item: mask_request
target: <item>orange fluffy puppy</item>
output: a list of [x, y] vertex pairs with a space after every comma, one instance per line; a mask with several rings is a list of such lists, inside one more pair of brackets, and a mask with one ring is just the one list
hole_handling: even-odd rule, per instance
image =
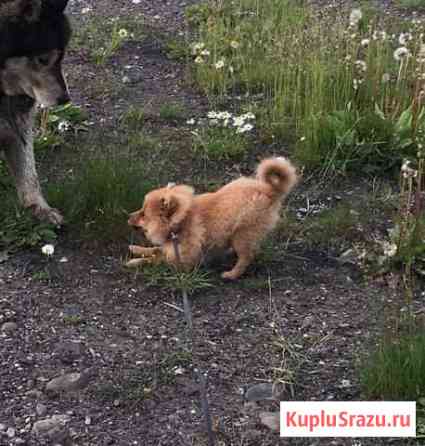
[[[192, 268], [199, 264], [208, 251], [233, 249], [237, 256], [237, 262], [231, 270], [223, 273], [222, 277], [226, 279], [237, 279], [242, 275], [253, 259], [260, 241], [274, 228], [278, 221], [283, 198], [287, 195], [297, 182], [296, 168], [285, 158], [277, 157], [263, 160], [258, 166], [255, 178], [242, 177], [226, 185], [215, 192], [196, 195], [191, 187], [184, 185], [170, 186], [154, 190], [146, 195], [143, 208], [131, 214], [128, 223], [132, 227], [143, 230], [148, 240], [157, 247], [149, 248], [133, 245], [129, 248], [135, 259], [130, 260], [126, 265], [133, 266], [146, 262], [165, 262], [188, 269]], [[176, 258], [173, 236], [177, 238], [180, 259]]]

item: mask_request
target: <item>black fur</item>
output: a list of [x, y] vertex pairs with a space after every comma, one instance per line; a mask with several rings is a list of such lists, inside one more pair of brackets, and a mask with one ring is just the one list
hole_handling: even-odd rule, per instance
[[12, 57], [27, 57], [36, 56], [55, 49], [64, 51], [71, 37], [71, 28], [68, 20], [63, 12], [68, 0], [43, 0], [41, 12], [39, 19], [33, 22], [25, 20], [25, 17], [21, 17], [0, 21], [0, 68], [3, 66], [6, 59]]

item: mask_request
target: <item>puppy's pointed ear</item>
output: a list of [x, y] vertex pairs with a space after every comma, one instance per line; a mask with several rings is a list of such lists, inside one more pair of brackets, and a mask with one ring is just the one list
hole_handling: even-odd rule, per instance
[[178, 200], [175, 196], [171, 195], [170, 196], [161, 198], [160, 204], [161, 208], [161, 214], [165, 216], [165, 217], [169, 219], [177, 212], [179, 205]]

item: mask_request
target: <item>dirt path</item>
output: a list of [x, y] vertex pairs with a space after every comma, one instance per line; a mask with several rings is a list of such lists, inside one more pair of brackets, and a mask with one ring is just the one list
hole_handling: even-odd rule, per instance
[[[188, 354], [183, 315], [171, 306], [181, 307], [181, 296], [161, 287], [149, 287], [143, 277], [130, 274], [122, 269], [120, 259], [127, 249], [124, 242], [109, 255], [99, 255], [95, 249], [59, 240], [54, 257], [50, 262], [37, 251], [19, 253], [0, 263], [0, 325], [12, 322], [0, 335], [0, 445], [44, 445], [30, 433], [34, 422], [57, 414], [67, 416], [70, 437], [75, 445], [134, 445], [153, 446], [206, 444], [198, 393], [193, 381], [193, 364], [208, 372], [209, 398], [219, 445], [385, 445], [387, 441], [367, 440], [357, 444], [350, 440], [280, 440], [263, 426], [243, 403], [242, 392], [247, 385], [279, 379], [294, 381], [293, 394], [283, 396], [297, 399], [348, 400], [361, 398], [356, 363], [360, 355], [372, 341], [379, 324], [382, 305], [390, 297], [386, 288], [364, 283], [356, 267], [339, 263], [322, 252], [309, 251], [292, 244], [283, 257], [276, 252], [273, 259], [253, 266], [245, 279], [233, 284], [221, 283], [217, 278], [214, 288], [195, 294], [192, 299], [195, 337], [194, 356]], [[191, 112], [207, 111], [208, 101], [186, 83], [185, 66], [166, 57], [160, 35], [184, 32], [182, 10], [194, 1], [97, 1], [73, 1], [69, 11], [77, 24], [83, 8], [90, 8], [89, 15], [114, 16], [142, 13], [151, 32], [143, 42], [125, 48], [105, 67], [100, 68], [90, 64], [84, 51], [71, 51], [67, 61], [71, 90], [77, 102], [87, 108], [95, 125], [102, 123], [108, 132], [128, 105], [142, 105], [154, 116], [163, 102], [182, 101]], [[90, 371], [87, 384], [57, 395], [46, 392], [46, 384], [59, 375], [86, 371]], [[107, 79], [122, 94], [96, 95], [100, 79]], [[142, 73], [142, 77], [122, 90], [122, 79], [129, 71]], [[182, 178], [191, 180], [190, 160], [179, 164]], [[301, 190], [292, 203], [300, 203], [305, 199]], [[218, 277], [222, 265], [211, 273]], [[164, 124], [152, 122], [153, 129]], [[232, 165], [232, 176], [239, 169]], [[408, 444], [402, 440], [391, 444]]]

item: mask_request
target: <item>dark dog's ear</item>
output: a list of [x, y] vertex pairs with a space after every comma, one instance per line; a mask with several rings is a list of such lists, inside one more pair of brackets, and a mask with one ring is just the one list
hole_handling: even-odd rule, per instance
[[40, 17], [41, 9], [41, 0], [9, 0], [0, 2], [0, 19], [6, 18], [5, 19], [14, 21], [23, 19], [28, 22], [33, 22], [37, 21]]
[[68, 3], [68, 0], [43, 0], [43, 12], [47, 12], [50, 14], [55, 14], [59, 15], [63, 13]]

